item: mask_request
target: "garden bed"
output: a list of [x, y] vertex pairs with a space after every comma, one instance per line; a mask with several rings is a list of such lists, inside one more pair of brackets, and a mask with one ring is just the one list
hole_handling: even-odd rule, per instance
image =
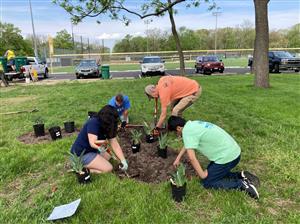
[[[126, 130], [118, 134], [119, 140], [121, 147], [129, 164], [128, 175], [137, 180], [149, 183], [158, 183], [168, 181], [171, 173], [174, 173], [175, 169], [173, 164], [179, 152], [172, 149], [168, 147], [168, 156], [165, 160], [157, 155], [157, 148], [158, 142], [150, 143], [146, 143], [143, 136], [141, 144], [140, 152], [133, 154], [131, 148], [131, 137], [130, 132], [127, 128]], [[186, 167], [186, 171], [188, 178], [196, 175], [194, 170], [188, 161], [185, 154], [182, 159], [182, 161]], [[126, 174], [118, 169], [115, 169], [115, 173], [121, 177], [126, 177]]]

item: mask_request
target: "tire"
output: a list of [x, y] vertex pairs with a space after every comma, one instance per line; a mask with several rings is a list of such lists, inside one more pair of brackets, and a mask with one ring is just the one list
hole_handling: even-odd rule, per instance
[[80, 79], [81, 78], [80, 75], [76, 75], [76, 79]]
[[195, 68], [195, 73], [199, 73], [199, 69], [197, 68]]
[[223, 70], [218, 71], [221, 73], [222, 73], [225, 71]]
[[48, 69], [45, 69], [44, 78], [45, 79], [49, 78], [49, 76]]
[[161, 72], [161, 76], [164, 76], [165, 74], [165, 72]]
[[279, 64], [274, 64], [274, 73], [279, 73]]
[[299, 72], [299, 69], [295, 69], [295, 72]]

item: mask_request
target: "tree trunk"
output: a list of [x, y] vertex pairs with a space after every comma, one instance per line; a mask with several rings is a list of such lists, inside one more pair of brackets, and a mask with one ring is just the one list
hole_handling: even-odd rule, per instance
[[[177, 32], [175, 23], [173, 14], [173, 10], [171, 7], [168, 11], [169, 16], [171, 24], [171, 28], [172, 32], [176, 45], [177, 50], [178, 52], [180, 64], [180, 71], [181, 75], [185, 75], [186, 74], [185, 71], [184, 56], [181, 45], [179, 37]], [[170, 0], [167, 1], [170, 3]]]
[[268, 15], [268, 4], [269, 0], [254, 0], [255, 10], [255, 32], [256, 30], [255, 39], [254, 53], [253, 62], [253, 67], [255, 75], [254, 86], [262, 88], [266, 88], [270, 87], [269, 82], [269, 60], [268, 56], [269, 44], [269, 38]]

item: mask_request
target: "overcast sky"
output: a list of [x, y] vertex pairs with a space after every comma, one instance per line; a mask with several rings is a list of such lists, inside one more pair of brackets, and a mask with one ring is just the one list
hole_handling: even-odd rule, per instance
[[[126, 34], [135, 35], [145, 35], [146, 27], [145, 22], [135, 17], [131, 17], [132, 23], [127, 27], [118, 21], [112, 21], [105, 17], [100, 17], [101, 24], [97, 24], [95, 18], [88, 18], [78, 25], [74, 26], [73, 30], [75, 35], [98, 39], [106, 39], [105, 44], [112, 48], [114, 41], [123, 38]], [[37, 34], [48, 35], [53, 35], [60, 30], [65, 29], [71, 33], [70, 15], [63, 9], [57, 5], [53, 4], [51, 0], [31, 0], [32, 4], [35, 29]], [[243, 23], [243, 21], [248, 20], [254, 24], [254, 9], [253, 0], [217, 0], [215, 1], [220, 8], [221, 14], [218, 18], [218, 27], [234, 27]], [[288, 28], [300, 22], [300, 0], [270, 0], [269, 7], [269, 23], [270, 29], [277, 29]], [[26, 35], [32, 33], [29, 6], [28, 0], [0, 0], [1, 22], [12, 23], [22, 30], [22, 34]], [[215, 18], [208, 9], [208, 4], [203, 3], [199, 8], [193, 8], [187, 9], [181, 4], [178, 8], [178, 13], [175, 17], [177, 28], [184, 26], [191, 29], [199, 29], [203, 28], [210, 29], [215, 29]], [[170, 24], [168, 16], [158, 18], [154, 17], [148, 27], [149, 29], [158, 28], [165, 30], [170, 30]], [[130, 7], [135, 9], [141, 2], [141, 0], [127, 0]]]

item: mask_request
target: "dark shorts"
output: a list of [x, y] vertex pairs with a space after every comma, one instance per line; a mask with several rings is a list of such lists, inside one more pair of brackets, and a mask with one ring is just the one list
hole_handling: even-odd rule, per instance
[[7, 61], [7, 65], [11, 66], [14, 65], [15, 65], [15, 60], [13, 59], [11, 59]]

